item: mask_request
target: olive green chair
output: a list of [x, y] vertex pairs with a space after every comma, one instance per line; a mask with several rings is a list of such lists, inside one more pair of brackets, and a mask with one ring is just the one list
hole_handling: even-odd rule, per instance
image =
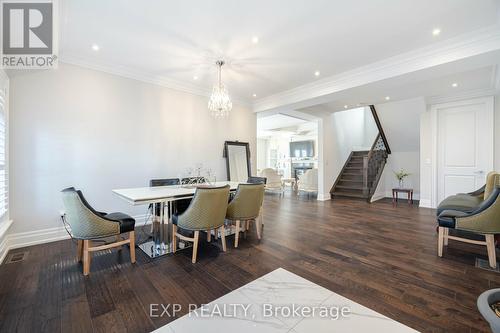
[[446, 198], [438, 205], [437, 210], [437, 215], [441, 214], [445, 210], [456, 210], [464, 212], [471, 212], [475, 210], [489, 195], [492, 191], [494, 187], [495, 179], [499, 173], [492, 171], [488, 173], [486, 179], [486, 183], [479, 189], [473, 192], [469, 193], [462, 193], [450, 196]]
[[[483, 195], [484, 198], [479, 205], [471, 211], [465, 211], [454, 209], [443, 210], [438, 216], [438, 255], [440, 258], [443, 254], [443, 247], [448, 244], [448, 240], [454, 240], [481, 245], [486, 245], [489, 260], [489, 264], [492, 268], [496, 268], [496, 255], [494, 235], [500, 233], [500, 174], [493, 174], [488, 180]], [[474, 240], [467, 238], [449, 235], [449, 229], [470, 232], [485, 236], [485, 241]]]
[[239, 184], [238, 188], [234, 197], [231, 201], [227, 208], [226, 216], [226, 220], [235, 221], [236, 227], [234, 247], [238, 248], [239, 236], [240, 232], [246, 232], [250, 227], [250, 223], [254, 222], [258, 239], [262, 238], [261, 237], [262, 213], [262, 206], [265, 188], [265, 184]]
[[[67, 229], [71, 237], [78, 240], [78, 246], [77, 255], [78, 261], [82, 261], [83, 256], [83, 274], [88, 275], [90, 271], [91, 253], [115, 247], [119, 247], [126, 244], [130, 244], [130, 252], [131, 262], [135, 264], [135, 219], [126, 214], [117, 212], [108, 214], [94, 210], [87, 201], [81, 192], [72, 187], [62, 190], [62, 196], [65, 209], [65, 213], [63, 217], [63, 222], [69, 225], [71, 230]], [[92, 246], [92, 240], [103, 239], [101, 238], [115, 237], [115, 242], [99, 246]], [[120, 235], [127, 233], [129, 235], [128, 239], [121, 239]]]
[[[179, 215], [175, 214], [172, 216], [173, 230], [173, 251], [177, 251], [177, 238], [187, 241], [193, 242], [193, 246], [192, 263], [196, 263], [198, 246], [199, 234], [200, 231], [206, 231], [209, 235], [213, 229], [216, 233], [218, 228], [220, 229], [223, 251], [226, 251], [224, 220], [228, 203], [230, 187], [231, 186], [227, 185], [222, 187], [198, 186], [196, 190], [195, 194], [189, 206], [186, 211]], [[194, 237], [189, 237], [181, 234], [179, 229], [190, 231], [194, 232]]]

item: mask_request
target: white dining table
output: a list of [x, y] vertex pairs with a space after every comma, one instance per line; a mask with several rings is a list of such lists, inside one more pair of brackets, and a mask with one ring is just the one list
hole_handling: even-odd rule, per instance
[[[138, 245], [149, 257], [154, 258], [168, 254], [172, 252], [172, 235], [171, 215], [174, 201], [191, 198], [194, 196], [195, 192], [198, 187], [215, 186], [221, 186], [230, 185], [230, 191], [235, 191], [239, 184], [238, 182], [226, 181], [221, 181], [208, 184], [198, 184], [176, 185], [152, 187], [144, 187], [117, 189], [112, 190], [113, 193], [130, 204], [135, 206], [139, 205], [160, 204], [160, 216], [153, 216], [153, 221], [158, 217], [160, 224], [158, 228], [153, 228], [153, 239]], [[179, 249], [188, 248], [190, 244], [182, 242], [178, 242]], [[167, 212], [167, 216], [164, 215], [166, 205], [168, 207]], [[154, 215], [156, 210], [152, 209]]]

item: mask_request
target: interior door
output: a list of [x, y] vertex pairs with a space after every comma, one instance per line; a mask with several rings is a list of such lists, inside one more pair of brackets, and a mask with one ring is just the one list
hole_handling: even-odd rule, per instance
[[448, 196], [472, 191], [482, 186], [485, 182], [485, 175], [493, 169], [493, 146], [494, 142], [493, 135], [494, 128], [493, 115], [493, 97], [445, 104], [437, 107], [437, 115], [438, 147], [437, 151], [438, 169], [437, 181], [438, 189], [438, 203]]

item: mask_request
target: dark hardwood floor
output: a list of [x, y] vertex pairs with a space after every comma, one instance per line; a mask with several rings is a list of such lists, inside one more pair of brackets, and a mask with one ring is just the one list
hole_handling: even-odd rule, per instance
[[174, 319], [169, 317], [151, 318], [149, 314], [150, 304], [183, 304], [184, 311], [176, 316], [185, 314], [189, 303], [207, 303], [279, 267], [284, 268], [359, 303], [420, 331], [443, 331], [454, 332], [489, 331], [476, 307], [477, 296], [486, 289], [500, 287], [500, 274], [475, 268], [474, 263], [476, 256], [486, 258], [486, 248], [451, 241], [442, 258], [436, 256], [437, 237], [434, 211], [401, 204], [394, 209], [388, 200], [372, 204], [344, 199], [322, 202], [286, 193], [284, 198], [268, 194], [265, 200], [263, 241], [258, 242], [253, 229], [246, 240], [241, 240], [239, 249], [234, 249], [230, 241], [227, 254], [219, 252], [216, 246], [205, 244], [200, 247], [198, 263], [190, 264], [190, 249], [175, 255], [151, 260], [138, 249], [136, 265], [130, 264], [128, 248], [118, 251], [109, 251], [97, 255], [93, 258], [90, 277], [83, 277], [81, 265], [76, 262], [76, 244], [69, 240], [18, 249], [12, 252], [30, 251], [24, 262], [0, 265], [0, 331], [5, 332], [76, 332], [80, 331], [113, 332], [148, 332], [165, 324]]

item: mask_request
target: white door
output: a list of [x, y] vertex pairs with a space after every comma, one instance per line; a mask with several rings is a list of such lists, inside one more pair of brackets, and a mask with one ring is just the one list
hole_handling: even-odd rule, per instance
[[493, 169], [493, 137], [494, 129], [493, 116], [494, 112], [493, 105], [493, 97], [436, 105], [434, 107], [437, 113], [437, 169], [438, 203], [448, 196], [473, 191], [485, 184], [485, 175]]

